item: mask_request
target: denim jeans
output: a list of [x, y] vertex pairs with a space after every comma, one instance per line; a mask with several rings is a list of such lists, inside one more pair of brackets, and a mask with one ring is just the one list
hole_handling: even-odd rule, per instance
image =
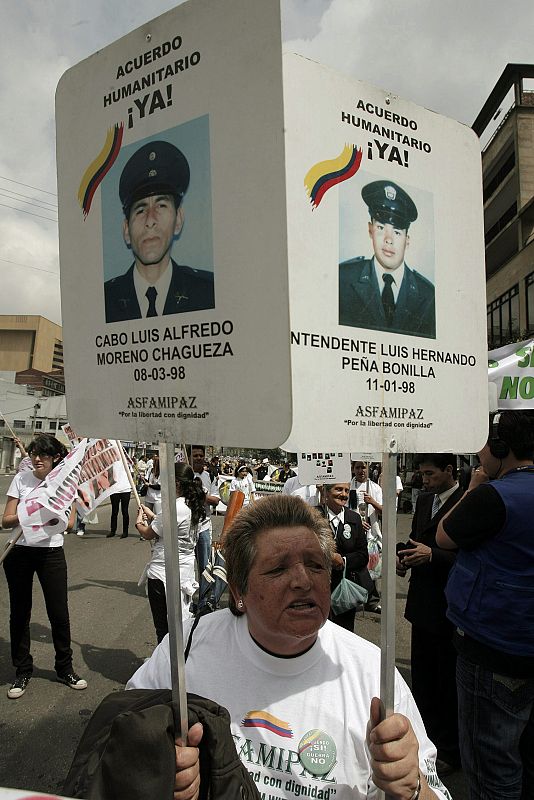
[[209, 526], [199, 533], [198, 539], [195, 550], [198, 570], [200, 587], [199, 592], [199, 608], [201, 608], [206, 604], [210, 594], [209, 589], [210, 585], [202, 575], [210, 559], [211, 550], [212, 528], [211, 520], [209, 520]]
[[[457, 676], [460, 748], [463, 768], [469, 783], [471, 800], [521, 800], [522, 794], [523, 763], [520, 751], [520, 739], [531, 716], [534, 704], [534, 678], [522, 679], [503, 676], [472, 663], [459, 654], [457, 661]], [[530, 784], [532, 776], [525, 776]]]

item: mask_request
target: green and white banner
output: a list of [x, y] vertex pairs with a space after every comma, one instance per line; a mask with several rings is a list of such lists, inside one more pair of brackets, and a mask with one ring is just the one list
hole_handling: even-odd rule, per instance
[[529, 409], [534, 408], [534, 338], [525, 341], [509, 344], [488, 353], [488, 377], [490, 384], [495, 384], [498, 410], [515, 409]]

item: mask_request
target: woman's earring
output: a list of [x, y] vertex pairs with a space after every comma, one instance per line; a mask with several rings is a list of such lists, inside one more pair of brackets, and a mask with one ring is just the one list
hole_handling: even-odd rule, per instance
[[241, 610], [244, 608], [244, 604], [242, 599], [240, 599], [237, 604], [237, 608]]

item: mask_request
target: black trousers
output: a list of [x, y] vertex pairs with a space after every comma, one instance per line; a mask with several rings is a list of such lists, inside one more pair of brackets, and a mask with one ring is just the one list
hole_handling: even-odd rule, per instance
[[158, 645], [168, 632], [167, 608], [165, 586], [160, 579], [147, 578], [148, 597], [156, 632]]
[[127, 534], [129, 525], [129, 505], [131, 494], [130, 490], [129, 492], [115, 493], [110, 496], [111, 508], [112, 510], [110, 528], [111, 532], [116, 533], [117, 529], [119, 505], [120, 505], [123, 521], [123, 534]]
[[63, 547], [35, 547], [16, 545], [9, 554], [3, 563], [8, 584], [10, 600], [10, 621], [11, 655], [17, 676], [24, 675], [31, 675], [33, 671], [33, 661], [30, 651], [30, 624], [32, 605], [33, 576], [37, 574], [43, 593], [55, 651], [55, 671], [61, 677], [72, 671], [72, 656], [70, 626], [67, 596], [67, 567]]
[[428, 736], [436, 746], [439, 759], [455, 765], [460, 765], [458, 729], [458, 707], [456, 681], [456, 650], [452, 642], [453, 630], [436, 633], [416, 625], [412, 625], [411, 646], [411, 665], [412, 693], [422, 717]]

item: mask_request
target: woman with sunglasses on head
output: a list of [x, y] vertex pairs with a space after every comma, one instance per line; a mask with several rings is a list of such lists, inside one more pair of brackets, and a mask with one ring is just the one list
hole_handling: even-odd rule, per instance
[[[195, 551], [198, 523], [205, 518], [204, 501], [205, 497], [203, 487], [195, 482], [192, 468], [184, 463], [175, 463], [177, 531], [179, 552], [182, 619], [190, 616], [189, 608], [194, 592], [198, 585], [195, 581]], [[148, 597], [159, 644], [168, 631], [166, 593], [164, 537], [168, 534], [163, 528], [162, 513], [154, 514], [147, 506], [141, 505], [138, 511], [136, 527], [141, 536], [151, 542], [152, 556], [146, 569]]]
[[[3, 563], [10, 594], [10, 630], [12, 662], [16, 670], [16, 678], [6, 695], [11, 699], [17, 699], [24, 694], [33, 671], [33, 661], [30, 651], [30, 626], [33, 578], [36, 573], [43, 592], [55, 650], [55, 668], [58, 680], [73, 689], [81, 690], [87, 688], [87, 682], [73, 671], [70, 626], [67, 595], [67, 566], [63, 549], [64, 538], [63, 531], [55, 532], [51, 529], [48, 537], [36, 541], [23, 527], [23, 532]], [[20, 525], [17, 510], [19, 503], [41, 484], [66, 455], [67, 451], [63, 444], [50, 434], [42, 434], [35, 437], [28, 447], [27, 451], [34, 469], [17, 473], [8, 490], [6, 504], [2, 520], [2, 528], [15, 528]], [[74, 515], [72, 511], [67, 529], [73, 528]]]

